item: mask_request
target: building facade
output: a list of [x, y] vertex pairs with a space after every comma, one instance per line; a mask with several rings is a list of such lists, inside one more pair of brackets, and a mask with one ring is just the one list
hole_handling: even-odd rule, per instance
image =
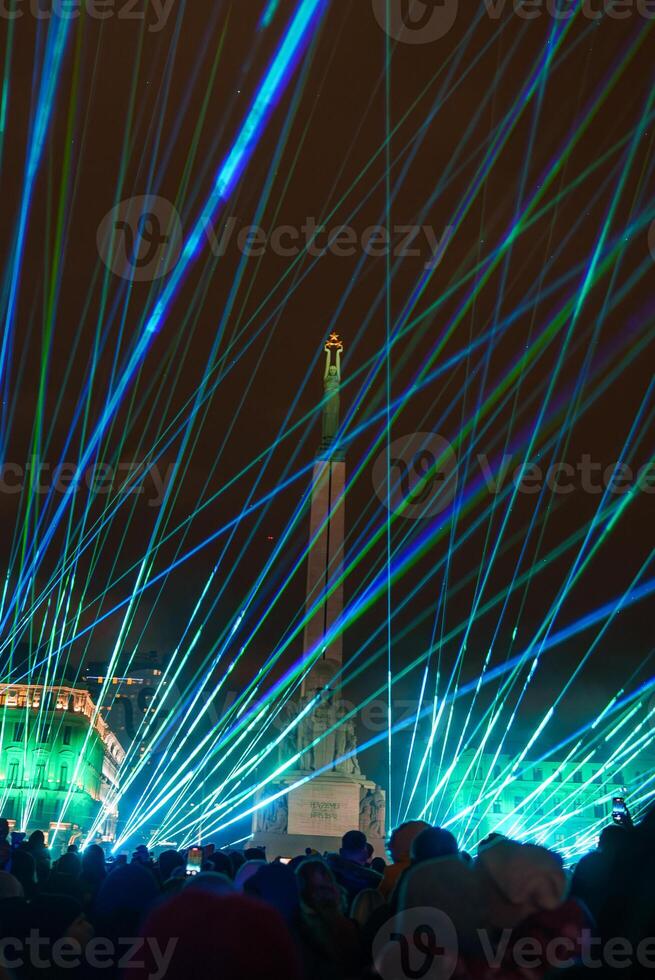
[[[108, 677], [108, 663], [90, 663], [85, 670], [84, 679], [91, 697], [95, 702], [103, 686], [108, 686], [106, 701], [100, 708], [103, 717], [126, 751], [137, 738], [150, 709], [150, 705], [160, 685], [166, 685], [166, 681], [162, 680], [163, 670], [159, 657], [155, 652], [137, 654], [130, 658], [129, 670], [125, 672], [115, 672]], [[139, 745], [139, 754], [143, 754], [144, 746]]]
[[[8, 819], [16, 830], [28, 832], [39, 829], [47, 833], [57, 830], [67, 842], [76, 840], [89, 831], [113, 787], [117, 785], [119, 767], [125, 754], [121, 744], [104, 720], [98, 715], [88, 691], [74, 687], [54, 685], [6, 684], [0, 687], [0, 815]], [[116, 810], [106, 813], [98, 830], [98, 837], [113, 840], [118, 816]]]
[[649, 760], [642, 756], [626, 764], [607, 765], [601, 759], [584, 761], [523, 761], [513, 772], [514, 756], [486, 754], [477, 757], [471, 752], [464, 752], [449, 777], [446, 788], [435, 814], [436, 822], [452, 823], [451, 827], [469, 848], [493, 832], [542, 844], [572, 855], [593, 845], [601, 829], [612, 821], [612, 797], [624, 797], [629, 806], [631, 795], [639, 790], [645, 774], [653, 771]]

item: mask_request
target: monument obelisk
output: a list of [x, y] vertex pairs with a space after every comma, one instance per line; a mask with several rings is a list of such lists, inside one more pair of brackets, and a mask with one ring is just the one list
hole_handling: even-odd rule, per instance
[[337, 447], [340, 416], [341, 360], [344, 345], [336, 333], [332, 333], [324, 348], [326, 356], [323, 377], [322, 439], [313, 469], [307, 573], [303, 654], [314, 659], [302, 682], [299, 712], [316, 701], [291, 734], [291, 743], [282, 747], [281, 762], [300, 752], [295, 769], [285, 772], [279, 784], [266, 786], [260, 797], [267, 798], [288, 785], [295, 788], [253, 814], [253, 843], [266, 846], [269, 857], [297, 855], [309, 846], [321, 852], [336, 850], [345, 831], [358, 828], [364, 831], [378, 854], [383, 855], [385, 792], [362, 774], [357, 760], [355, 722], [342, 698], [340, 679], [343, 664], [342, 633], [339, 624], [343, 609], [343, 569], [346, 465], [344, 453]]

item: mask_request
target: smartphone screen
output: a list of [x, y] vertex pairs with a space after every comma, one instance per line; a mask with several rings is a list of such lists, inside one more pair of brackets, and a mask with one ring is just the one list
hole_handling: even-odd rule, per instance
[[201, 847], [195, 847], [190, 849], [188, 853], [186, 871], [187, 875], [193, 875], [198, 874], [201, 870], [203, 858], [203, 852]]
[[612, 817], [615, 824], [631, 826], [631, 820], [628, 808], [623, 797], [614, 797], [612, 805]]

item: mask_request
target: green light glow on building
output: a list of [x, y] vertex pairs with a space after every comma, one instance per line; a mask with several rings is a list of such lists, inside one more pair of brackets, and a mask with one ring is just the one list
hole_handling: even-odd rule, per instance
[[472, 752], [463, 752], [451, 776], [436, 821], [454, 831], [464, 845], [471, 847], [493, 832], [555, 848], [568, 858], [576, 856], [594, 846], [602, 828], [612, 822], [612, 800], [615, 796], [624, 797], [628, 803], [641, 786], [647, 772], [652, 772], [652, 757], [609, 764], [593, 756], [575, 763], [567, 759], [557, 761], [550, 759], [532, 763], [527, 759], [514, 771], [511, 755], [484, 753], [476, 758]]
[[[125, 753], [114, 733], [98, 713], [87, 690], [65, 686], [7, 684], [0, 686], [0, 815], [8, 819], [17, 830], [27, 832], [39, 829], [50, 834], [57, 829], [62, 844], [76, 840], [88, 831], [110, 791], [117, 783], [118, 770]], [[100, 828], [99, 839], [114, 840], [118, 812], [108, 812]]]

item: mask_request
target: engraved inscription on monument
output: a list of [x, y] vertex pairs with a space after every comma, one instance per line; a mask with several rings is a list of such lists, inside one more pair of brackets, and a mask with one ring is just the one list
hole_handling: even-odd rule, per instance
[[342, 836], [346, 831], [359, 826], [359, 808], [360, 786], [355, 783], [328, 783], [326, 779], [305, 784], [289, 795], [288, 833], [292, 834]]

